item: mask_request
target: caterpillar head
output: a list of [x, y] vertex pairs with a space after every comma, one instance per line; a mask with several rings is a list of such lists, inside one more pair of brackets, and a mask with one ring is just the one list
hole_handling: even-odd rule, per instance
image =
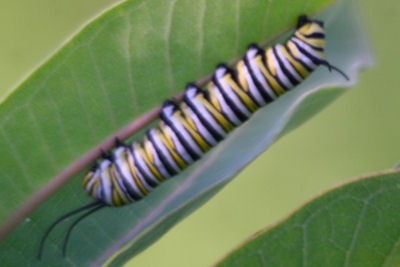
[[309, 19], [307, 15], [300, 15], [298, 18], [297, 27], [295, 28], [299, 29], [304, 26], [306, 25], [315, 24], [319, 25], [322, 29], [324, 26], [324, 25], [323, 21], [317, 20], [313, 20]]
[[303, 15], [299, 16], [297, 24], [297, 31], [298, 31], [304, 35], [320, 34], [324, 34], [324, 23], [321, 21], [317, 20], [313, 20], [309, 19], [306, 15]]
[[325, 45], [325, 37], [324, 24], [322, 21], [309, 19], [306, 15], [301, 15], [298, 19], [297, 27], [294, 36], [299, 39], [301, 43], [307, 44], [310, 48], [308, 52], [312, 51], [312, 56], [314, 57], [314, 61], [319, 65], [323, 65], [327, 67], [331, 71], [333, 70], [339, 73], [347, 80], [350, 78], [341, 70], [339, 68], [332, 65], [326, 60], [323, 59], [323, 53]]

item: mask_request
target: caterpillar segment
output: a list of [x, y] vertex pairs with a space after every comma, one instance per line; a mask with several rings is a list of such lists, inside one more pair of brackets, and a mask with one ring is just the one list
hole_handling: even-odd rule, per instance
[[323, 59], [325, 42], [325, 32], [321, 21], [312, 20], [300, 15], [296, 31], [284, 43], [275, 45], [264, 50], [254, 44], [250, 44], [242, 59], [231, 69], [224, 64], [218, 65], [205, 89], [201, 89], [192, 84], [187, 85], [182, 103], [177, 104], [166, 100], [161, 111], [159, 125], [149, 130], [143, 140], [129, 145], [119, 144], [110, 156], [105, 157], [93, 168], [89, 170], [83, 181], [83, 186], [92, 197], [111, 206], [119, 206], [140, 200], [147, 195], [163, 181], [172, 177], [201, 157], [221, 140], [225, 138], [227, 134], [247, 120], [259, 108], [271, 102], [300, 83], [317, 67], [322, 64], [331, 69], [338, 69]]
[[305, 79], [320, 65], [337, 72], [347, 79], [347, 75], [324, 59], [325, 35], [323, 22], [309, 19], [305, 16], [300, 16], [295, 32], [282, 44], [277, 44], [264, 50], [253, 44], [249, 45], [245, 54], [232, 69], [223, 64], [218, 65], [204, 91], [190, 83], [186, 86], [182, 103], [164, 102], [160, 116], [160, 120], [156, 126], [148, 130], [142, 140], [126, 144], [117, 140], [115, 149], [108, 154], [103, 152], [102, 156], [86, 174], [81, 182], [84, 188], [95, 201], [65, 214], [53, 222], [44, 234], [40, 244], [38, 258], [41, 258], [45, 240], [54, 227], [66, 218], [81, 212], [84, 213], [70, 225], [64, 242], [63, 253], [65, 257], [68, 238], [74, 226], [84, 218], [106, 206], [121, 206], [138, 201], [145, 197], [164, 181], [174, 176], [201, 157], [222, 140], [235, 128], [239, 126], [258, 110], [293, 88]]

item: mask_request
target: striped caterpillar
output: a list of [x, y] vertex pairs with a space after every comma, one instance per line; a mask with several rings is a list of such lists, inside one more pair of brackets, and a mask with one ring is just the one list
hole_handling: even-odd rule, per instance
[[63, 246], [63, 253], [65, 257], [68, 240], [73, 228], [85, 217], [106, 206], [120, 206], [141, 200], [162, 182], [174, 176], [198, 159], [220, 141], [225, 138], [227, 134], [247, 120], [255, 111], [274, 100], [303, 81], [310, 73], [320, 65], [326, 66], [330, 71], [335, 70], [348, 80], [347, 75], [324, 59], [325, 35], [322, 21], [308, 19], [305, 15], [299, 17], [295, 32], [282, 44], [277, 44], [265, 50], [260, 49], [257, 45], [251, 44], [242, 59], [231, 69], [222, 63], [217, 67], [204, 91], [190, 83], [185, 89], [183, 101], [178, 104], [165, 100], [161, 111], [159, 124], [148, 130], [143, 140], [125, 144], [117, 140], [116, 148], [110, 154], [102, 153], [102, 157], [85, 175], [82, 183], [84, 188], [96, 201], [61, 216], [46, 231], [40, 243], [38, 258], [41, 258], [45, 240], [56, 225], [68, 217], [86, 211], [69, 226]]

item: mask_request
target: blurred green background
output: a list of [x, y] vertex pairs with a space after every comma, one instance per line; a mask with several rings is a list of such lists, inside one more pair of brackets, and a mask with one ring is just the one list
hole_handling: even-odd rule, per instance
[[[400, 93], [399, 86], [400, 38], [397, 33], [400, 25], [400, 2], [395, 0], [378, 1], [368, 0], [358, 0], [357, 4], [374, 52], [376, 64], [373, 68], [362, 73], [359, 83], [330, 106], [300, 128], [282, 138], [249, 166], [232, 182], [205, 205], [180, 223], [152, 246], [131, 261], [127, 266], [205, 266], [209, 265], [238, 243], [259, 229], [280, 219], [309, 198], [327, 188], [349, 178], [370, 172], [394, 167], [400, 160]], [[11, 1], [0, 0], [0, 101], [35, 67], [39, 65], [85, 22], [110, 5], [119, 2], [114, 0], [41, 0], [33, 1], [29, 0]]]

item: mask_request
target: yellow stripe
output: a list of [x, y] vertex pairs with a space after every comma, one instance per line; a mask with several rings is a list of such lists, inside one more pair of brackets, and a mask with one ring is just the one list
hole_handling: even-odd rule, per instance
[[[110, 171], [111, 173], [110, 169], [112, 166], [112, 164], [108, 166], [107, 167], [102, 174], [104, 176], [101, 176], [106, 178], [103, 178], [108, 180], [108, 182], [109, 186], [112, 187], [113, 185], [113, 181]], [[115, 192], [114, 188], [110, 188], [111, 192], [111, 201], [113, 206], [120, 206], [121, 204], [120, 200], [119, 199], [116, 194], [116, 190]]]
[[135, 145], [135, 147], [138, 151], [140, 155], [144, 161], [146, 165], [150, 170], [151, 172], [156, 178], [159, 182], [163, 182], [164, 180], [160, 173], [157, 170], [154, 166], [152, 161], [149, 160], [147, 156], [148, 155], [141, 145], [140, 146], [137, 142]]
[[181, 113], [178, 111], [176, 111], [173, 115], [184, 127], [190, 134], [195, 140], [196, 142], [204, 152], [209, 150], [210, 148], [210, 147], [198, 133], [192, 128], [190, 126], [183, 117]]
[[264, 76], [268, 81], [271, 84], [272, 88], [271, 88], [277, 95], [281, 95], [285, 92], [284, 91], [280, 86], [275, 79], [269, 72], [265, 67], [265, 66], [262, 61], [262, 57], [259, 55], [254, 58], [254, 60], [255, 62], [262, 72]]
[[299, 32], [305, 35], [309, 35], [316, 32], [324, 33], [324, 30], [319, 24], [315, 23], [308, 23], [297, 30], [297, 32]]
[[112, 197], [113, 205], [116, 206], [121, 206], [122, 204], [120, 200], [116, 191], [114, 189], [112, 192]]
[[82, 187], [86, 188], [87, 184], [91, 179], [90, 179], [94, 173], [94, 172], [90, 170], [91, 171], [88, 171], [86, 175], [84, 177], [82, 181]]
[[223, 78], [225, 81], [233, 90], [245, 104], [248, 109], [250, 109], [251, 112], [253, 112], [258, 109], [256, 105], [248, 95], [241, 90], [238, 85], [232, 78], [230, 74], [226, 74]]
[[288, 47], [290, 51], [297, 59], [301, 60], [301, 57], [293, 42], [289, 40], [287, 43]]
[[245, 74], [243, 69], [245, 64], [243, 60], [240, 60], [236, 65], [236, 69], [238, 73], [238, 81], [241, 86], [245, 92], [248, 92], [249, 88], [245, 78]]
[[[117, 182], [116, 172], [117, 174], [117, 172], [115, 164], [111, 164], [111, 169], [109, 169], [109, 173], [111, 177], [111, 181], [114, 187], [114, 190], [117, 194], [118, 198], [118, 202], [121, 206], [124, 202], [126, 204], [131, 202], [126, 198], [126, 197], [124, 193], [121, 189]], [[123, 203], [120, 202], [121, 199]]]
[[[220, 106], [216, 95], [214, 90], [212, 89], [214, 84], [211, 82], [209, 82], [207, 86], [207, 90], [209, 94], [211, 104], [213, 105], [218, 112], [221, 112], [221, 106]], [[204, 98], [204, 96], [200, 96], [203, 98]], [[206, 101], [205, 98], [204, 100]]]
[[143, 185], [137, 175], [134, 165], [134, 160], [133, 155], [132, 155], [126, 149], [125, 154], [128, 163], [129, 169], [134, 180], [134, 183], [138, 186], [140, 191], [145, 195], [148, 195], [149, 193]]
[[191, 128], [192, 128], [197, 131], [197, 128], [192, 118], [192, 117], [188, 111], [187, 106], [183, 101], [180, 106], [180, 108], [184, 115], [185, 120], [187, 121]]
[[91, 191], [88, 193], [94, 198], [96, 198], [96, 193], [99, 186], [99, 181], [98, 179], [92, 187]]
[[197, 100], [198, 101], [210, 112], [217, 121], [224, 129], [227, 132], [231, 131], [233, 128], [232, 124], [227, 120], [225, 118], [221, 113], [216, 110], [214, 106], [209, 103], [204, 97], [200, 97], [196, 96]]
[[145, 136], [144, 139], [143, 143], [144, 145], [144, 149], [146, 153], [147, 158], [153, 165], [154, 161], [153, 156], [150, 149], [149, 142], [150, 142], [147, 136]]
[[174, 148], [174, 146], [170, 146], [170, 141], [173, 145], [172, 139], [169, 135], [168, 131], [161, 128], [159, 129], [155, 129], [159, 131], [157, 132], [156, 130], [156, 133], [161, 141], [168, 150], [170, 154], [181, 169], [185, 168], [187, 165], [180, 156], [176, 152]]
[[[308, 44], [316, 47], [323, 48], [325, 47], [325, 40], [323, 39], [312, 38], [308, 38], [303, 35], [299, 33], [296, 33], [295, 36], [297, 38]], [[316, 51], [316, 52], [320, 52], [321, 51], [317, 51], [314, 49], [312, 49]]]
[[306, 78], [309, 74], [308, 70], [303, 67], [300, 63], [291, 56], [284, 46], [280, 45], [277, 47], [279, 50], [283, 55], [293, 66], [300, 74], [303, 78]]
[[[121, 160], [123, 164], [125, 169], [128, 169], [131, 173], [130, 168], [131, 168], [130, 165], [129, 160], [126, 158], [128, 157], [127, 154], [129, 153], [128, 149], [125, 149], [121, 154], [120, 160]], [[127, 178], [129, 178], [128, 176]]]
[[272, 52], [273, 54], [272, 48], [268, 48], [265, 52], [266, 57], [267, 59], [267, 63], [266, 61], [269, 70], [273, 76], [276, 76], [276, 71], [275, 67], [273, 63], [273, 57]]

